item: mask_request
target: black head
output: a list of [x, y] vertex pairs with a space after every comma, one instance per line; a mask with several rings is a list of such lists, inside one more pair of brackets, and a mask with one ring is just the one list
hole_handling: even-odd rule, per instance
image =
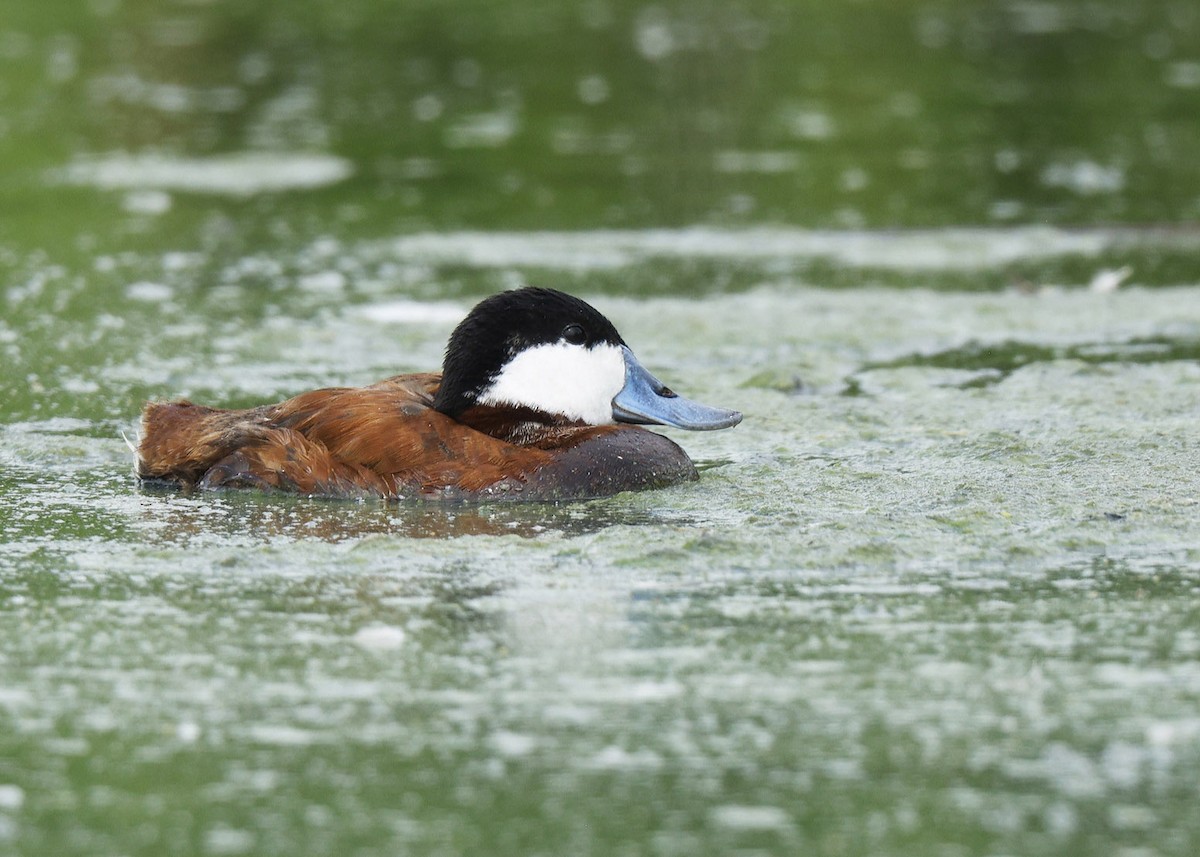
[[494, 295], [480, 302], [456, 328], [449, 339], [444, 359], [442, 382], [434, 403], [435, 409], [453, 417], [470, 407], [517, 354], [529, 348], [562, 342], [587, 348], [606, 344], [619, 347], [625, 343], [610, 321], [584, 301], [553, 289], [527, 287]]

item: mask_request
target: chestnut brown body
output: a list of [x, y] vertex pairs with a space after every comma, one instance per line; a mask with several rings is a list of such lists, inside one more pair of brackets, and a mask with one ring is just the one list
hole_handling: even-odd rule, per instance
[[394, 377], [369, 387], [319, 389], [273, 405], [241, 410], [214, 409], [186, 402], [150, 403], [143, 412], [136, 471], [141, 480], [202, 489], [260, 489], [329, 497], [376, 497], [390, 499], [470, 500], [475, 499], [549, 500], [581, 499], [667, 485], [698, 478], [693, 463], [678, 445], [662, 436], [632, 425], [591, 426], [563, 421], [533, 410], [475, 406], [452, 418], [432, 407], [442, 376], [430, 373]]

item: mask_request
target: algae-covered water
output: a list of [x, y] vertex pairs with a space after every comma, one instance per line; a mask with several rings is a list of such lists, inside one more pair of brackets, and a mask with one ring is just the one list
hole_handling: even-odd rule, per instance
[[[0, 853], [26, 855], [1194, 855], [1200, 848], [1200, 82], [1200, 11], [1193, 2], [577, 2], [64, 2], [0, 4], [0, 782]], [[700, 464], [700, 482], [562, 506], [394, 506], [232, 494], [178, 494], [138, 488], [128, 447], [144, 399], [176, 397], [235, 407], [438, 366], [447, 334], [478, 297], [525, 282], [569, 289], [605, 311], [648, 367], [682, 393], [746, 413], [734, 431], [673, 435]]]

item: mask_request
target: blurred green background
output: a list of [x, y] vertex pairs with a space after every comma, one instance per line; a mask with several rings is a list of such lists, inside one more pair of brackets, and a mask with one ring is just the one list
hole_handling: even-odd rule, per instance
[[[1200, 168], [1192, 155], [1200, 144], [1200, 12], [1187, 0], [1063, 2], [636, 2], [365, 2], [91, 2], [3, 5], [1, 128], [6, 242], [21, 248], [152, 247], [183, 239], [219, 241], [226, 230], [249, 242], [464, 228], [553, 229], [775, 223], [822, 227], [894, 228], [1012, 223], [1173, 225], [1200, 217]], [[298, 194], [283, 211], [272, 202], [181, 198], [160, 218], [120, 215], [120, 200], [71, 187], [47, 188], [45, 175], [83, 158], [126, 152], [195, 157], [247, 151], [324, 153], [348, 160], [354, 175], [318, 194]]]

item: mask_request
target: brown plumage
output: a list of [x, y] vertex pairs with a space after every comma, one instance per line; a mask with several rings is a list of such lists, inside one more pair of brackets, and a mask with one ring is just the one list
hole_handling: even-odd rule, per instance
[[277, 404], [242, 410], [220, 410], [184, 402], [148, 404], [143, 413], [136, 472], [143, 481], [172, 483], [189, 489], [252, 488], [331, 497], [423, 498], [449, 500], [495, 498], [526, 500], [577, 499], [672, 484], [697, 477], [694, 466], [682, 449], [666, 438], [632, 425], [595, 426], [545, 423], [537, 412], [476, 406], [453, 419], [431, 408], [441, 377], [435, 373], [398, 376], [365, 388], [334, 388], [311, 391]]

